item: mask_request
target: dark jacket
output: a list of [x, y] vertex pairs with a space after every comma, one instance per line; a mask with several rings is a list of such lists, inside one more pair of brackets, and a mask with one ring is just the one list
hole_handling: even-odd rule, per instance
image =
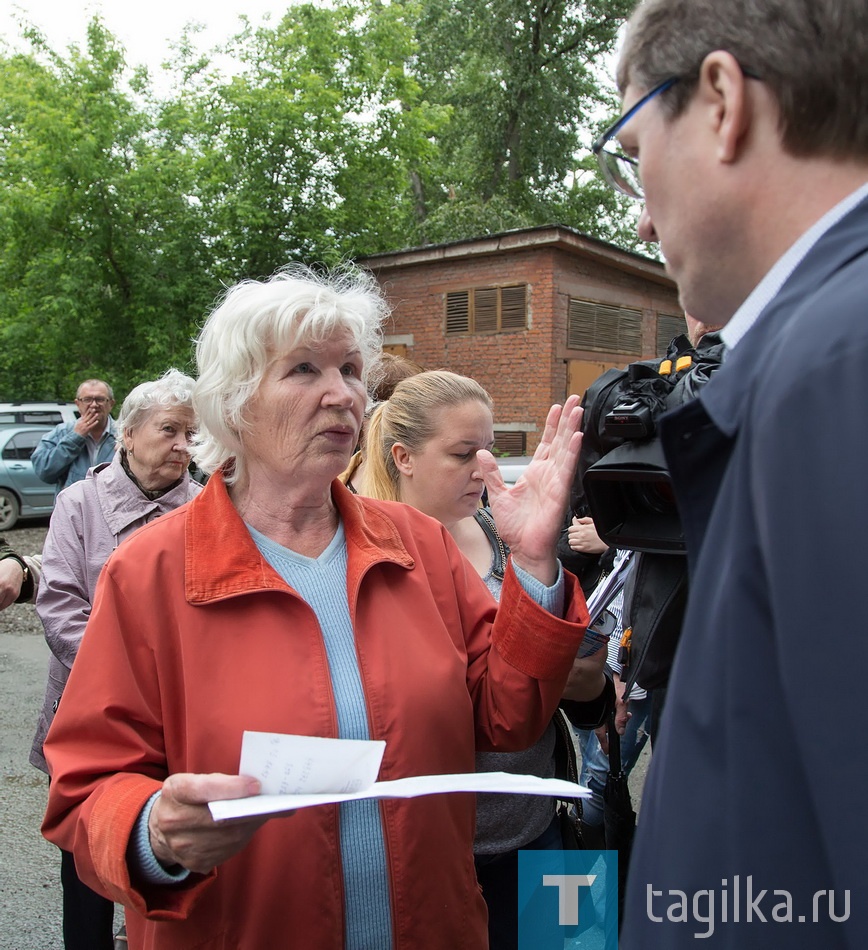
[[[866, 762], [859, 740], [863, 710], [861, 677], [868, 664], [868, 640], [863, 631], [868, 599], [860, 541], [868, 521], [868, 494], [863, 489], [868, 456], [868, 200], [831, 229], [818, 242], [696, 400], [665, 421], [663, 436], [687, 539], [691, 577], [689, 606], [642, 807], [628, 887], [622, 950], [694, 948], [710, 926], [693, 919], [694, 895], [711, 889], [715, 898], [713, 947], [862, 950], [868, 945], [868, 906], [861, 897], [868, 882], [868, 850], [863, 832]], [[688, 902], [688, 921], [674, 923], [667, 911], [682, 898]], [[696, 905], [704, 915], [710, 900], [700, 894]], [[723, 891], [727, 895], [728, 923], [722, 917]]]

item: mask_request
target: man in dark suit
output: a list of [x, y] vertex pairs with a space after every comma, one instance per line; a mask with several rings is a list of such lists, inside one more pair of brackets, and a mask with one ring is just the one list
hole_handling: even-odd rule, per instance
[[695, 948], [700, 937], [716, 948], [863, 950], [868, 946], [868, 844], [864, 816], [868, 759], [861, 746], [864, 672], [868, 669], [868, 589], [861, 552], [868, 525], [868, 117], [863, 99], [868, 59], [868, 3], [857, 0], [645, 0], [632, 17], [618, 69], [625, 115], [594, 147], [610, 182], [645, 201], [638, 233], [660, 244], [686, 309], [704, 322], [725, 324], [726, 360], [695, 400], [664, 419], [662, 434], [687, 540], [690, 575], [689, 604], [641, 812], [631, 868], [621, 946], [626, 950]]

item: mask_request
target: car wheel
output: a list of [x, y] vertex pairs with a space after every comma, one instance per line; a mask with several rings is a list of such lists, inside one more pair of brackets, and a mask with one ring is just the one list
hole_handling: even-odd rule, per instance
[[14, 527], [18, 520], [20, 513], [20, 505], [15, 495], [10, 491], [6, 489], [0, 488], [0, 531], [8, 530]]

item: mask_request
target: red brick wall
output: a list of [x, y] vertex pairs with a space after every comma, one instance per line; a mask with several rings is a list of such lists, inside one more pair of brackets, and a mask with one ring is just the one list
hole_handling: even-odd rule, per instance
[[[562, 402], [567, 392], [567, 365], [569, 360], [628, 362], [632, 357], [567, 350], [566, 344], [568, 303], [570, 296], [644, 311], [643, 344], [648, 356], [653, 355], [655, 343], [655, 312], [680, 313], [675, 294], [668, 287], [552, 246], [542, 246], [471, 258], [432, 261], [374, 270], [394, 311], [385, 332], [388, 337], [413, 336], [406, 354], [428, 369], [445, 368], [474, 378], [490, 392], [495, 404], [495, 428], [504, 423], [536, 424], [537, 431], [526, 434], [529, 453], [537, 446], [547, 411], [553, 402]], [[526, 283], [529, 288], [527, 329], [493, 334], [445, 335], [445, 296], [448, 291]]]

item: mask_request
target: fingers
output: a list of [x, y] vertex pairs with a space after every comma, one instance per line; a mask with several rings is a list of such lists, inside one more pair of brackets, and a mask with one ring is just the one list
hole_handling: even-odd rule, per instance
[[244, 776], [179, 774], [168, 777], [150, 814], [148, 823], [151, 845], [157, 857], [165, 867], [177, 865], [199, 873], [206, 873], [241, 850], [259, 827], [272, 816], [257, 816], [232, 822], [215, 823], [207, 806], [209, 801], [241, 797], [257, 793], [260, 788], [259, 781]]
[[578, 519], [574, 518], [572, 523], [568, 530], [568, 542], [573, 549], [585, 553], [595, 553], [600, 554], [608, 550], [608, 545], [597, 534], [592, 518], [586, 518]]
[[503, 481], [498, 464], [493, 454], [487, 450], [483, 449], [477, 451], [476, 456], [480, 471], [487, 485], [500, 483], [503, 486]]
[[616, 705], [615, 720], [615, 726], [616, 732], [622, 736], [625, 732], [627, 724], [632, 715], [629, 711], [626, 703], [619, 703]]
[[247, 797], [259, 793], [261, 787], [258, 780], [245, 776], [229, 775], [219, 773], [202, 774], [178, 773], [170, 776], [163, 784], [163, 795], [169, 794], [178, 804], [201, 805], [213, 801]]
[[607, 726], [603, 725], [594, 730], [599, 742], [601, 749], [607, 756], [609, 752], [609, 743]]
[[560, 415], [557, 428], [547, 455], [556, 461], [560, 468], [572, 475], [576, 467], [583, 437], [580, 428], [583, 411], [577, 402], [570, 407], [569, 400]]
[[503, 479], [495, 458], [489, 450], [479, 450], [476, 454], [479, 469], [488, 492], [489, 504], [493, 504], [495, 500], [507, 487]]
[[568, 444], [574, 440], [574, 436], [580, 435], [579, 431], [583, 415], [583, 410], [578, 396], [570, 396], [565, 403], [560, 414], [555, 438], [563, 443]]
[[553, 405], [548, 412], [540, 445], [548, 445], [553, 446], [557, 443], [562, 444], [569, 441], [579, 429], [583, 414], [579, 396], [571, 395], [562, 406], [558, 404]]

